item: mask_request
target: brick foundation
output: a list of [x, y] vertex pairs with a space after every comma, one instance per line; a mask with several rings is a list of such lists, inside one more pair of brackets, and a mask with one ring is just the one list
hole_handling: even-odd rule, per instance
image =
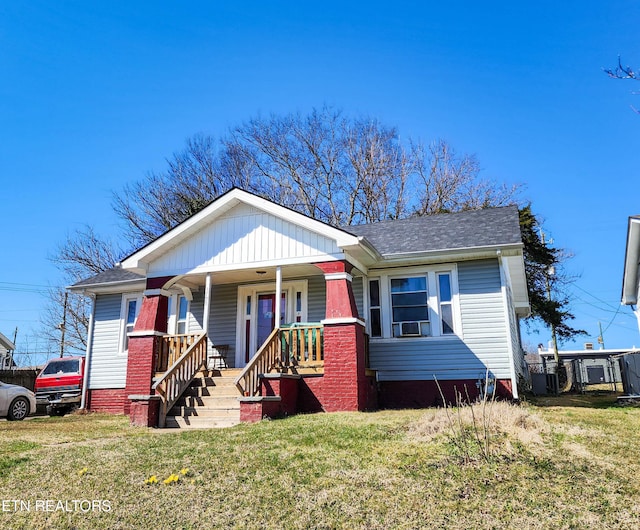
[[261, 379], [261, 396], [280, 396], [281, 399], [277, 415], [294, 415], [297, 411], [298, 396], [300, 376], [283, 374], [265, 374]]
[[[379, 404], [381, 408], [395, 409], [408, 408], [424, 408], [444, 405], [436, 381], [430, 381], [385, 381], [379, 383]], [[479, 397], [479, 390], [476, 385], [477, 379], [470, 380], [450, 380], [438, 381], [447, 402], [451, 404], [456, 404], [456, 392], [460, 392], [466, 401], [465, 385], [471, 402]], [[496, 397], [503, 399], [513, 399], [511, 379], [498, 380], [496, 390]]]
[[281, 401], [279, 396], [260, 396], [253, 398], [240, 398], [240, 422], [252, 423], [260, 421], [265, 418], [277, 418], [280, 414], [280, 407]]
[[87, 391], [87, 401], [86, 408], [93, 412], [103, 412], [115, 414], [129, 414], [130, 409], [128, 395], [123, 387], [122, 389], [96, 389]]
[[157, 427], [159, 414], [159, 408], [160, 400], [159, 396], [147, 395], [131, 395], [127, 397], [130, 401], [130, 423], [132, 426], [147, 427]]

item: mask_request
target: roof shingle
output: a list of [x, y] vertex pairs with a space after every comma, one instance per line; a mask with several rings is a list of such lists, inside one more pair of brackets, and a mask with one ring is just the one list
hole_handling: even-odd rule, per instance
[[454, 213], [440, 214], [345, 227], [343, 229], [355, 235], [364, 237], [383, 255], [458, 249], [515, 244], [522, 243], [519, 221], [518, 209], [515, 205]]

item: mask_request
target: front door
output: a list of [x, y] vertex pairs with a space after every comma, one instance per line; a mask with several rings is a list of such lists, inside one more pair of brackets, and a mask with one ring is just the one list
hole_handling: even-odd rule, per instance
[[[236, 344], [236, 367], [241, 367], [245, 365], [264, 343], [274, 329], [276, 320], [276, 296], [273, 284], [255, 284], [238, 287], [238, 314]], [[283, 282], [281, 294], [280, 313], [280, 321], [281, 325], [293, 322], [306, 322], [307, 308], [307, 283], [304, 279], [296, 281]]]
[[[258, 294], [257, 321], [257, 347], [259, 348], [267, 339], [275, 327], [275, 309], [276, 293]], [[285, 324], [286, 310], [286, 293], [282, 292], [282, 296], [280, 310], [280, 322]]]

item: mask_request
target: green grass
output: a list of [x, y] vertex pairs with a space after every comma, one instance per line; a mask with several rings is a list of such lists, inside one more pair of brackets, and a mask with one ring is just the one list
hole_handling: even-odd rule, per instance
[[[96, 414], [0, 423], [0, 500], [20, 500], [26, 506], [0, 505], [0, 528], [41, 528], [327, 528], [640, 528], [640, 447], [640, 408], [615, 408], [611, 397], [579, 398], [578, 404], [562, 397], [515, 407], [496, 406], [491, 413], [490, 458], [484, 459], [472, 445], [476, 435], [467, 422], [469, 457], [463, 458], [454, 439], [450, 420], [461, 421], [463, 413], [447, 418], [443, 410], [308, 415], [221, 430], [169, 432], [129, 427], [127, 418]], [[88, 504], [73, 504], [74, 500], [108, 501], [94, 510], [83, 510]], [[181, 479], [168, 485], [162, 481], [174, 473]], [[153, 485], [144, 483], [154, 474], [159, 480]], [[68, 501], [66, 506], [56, 506], [55, 501]], [[41, 502], [52, 501], [45, 512]]]

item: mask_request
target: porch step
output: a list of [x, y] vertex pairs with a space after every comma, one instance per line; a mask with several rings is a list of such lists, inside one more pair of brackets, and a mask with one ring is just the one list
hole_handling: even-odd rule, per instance
[[229, 427], [240, 423], [240, 412], [239, 393], [233, 382], [241, 370], [230, 370], [206, 370], [198, 374], [189, 387], [168, 413], [165, 424], [167, 428], [218, 428]]

